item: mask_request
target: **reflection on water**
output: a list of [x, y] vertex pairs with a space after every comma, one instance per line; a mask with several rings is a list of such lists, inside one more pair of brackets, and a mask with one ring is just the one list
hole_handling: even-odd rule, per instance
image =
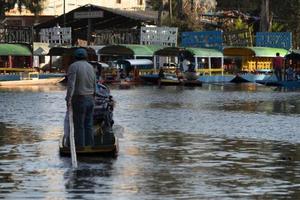
[[70, 158], [58, 156], [58, 140], [62, 132], [65, 112], [65, 88], [57, 87], [44, 87], [21, 89], [0, 89], [0, 198], [11, 199], [128, 199], [132, 200], [149, 199], [300, 199], [300, 137], [299, 133], [300, 95], [299, 91], [278, 91], [270, 88], [252, 84], [232, 85], [205, 85], [201, 88], [165, 87], [133, 87], [128, 90], [111, 89], [117, 103], [115, 114], [115, 122], [125, 128], [125, 132], [120, 140], [120, 154], [117, 159], [103, 158], [79, 158], [79, 169], [72, 170]]

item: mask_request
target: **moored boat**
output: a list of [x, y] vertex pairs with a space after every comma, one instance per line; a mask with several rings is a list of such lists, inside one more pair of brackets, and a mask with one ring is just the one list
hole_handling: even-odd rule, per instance
[[[272, 63], [273, 59], [276, 55], [276, 53], [280, 53], [280, 55], [285, 56], [288, 52], [288, 50], [280, 48], [262, 47], [224, 47], [224, 56], [225, 56], [232, 61], [231, 64], [235, 70], [240, 71], [236, 75], [234, 79], [231, 80], [231, 82], [239, 83], [244, 82], [253, 82], [267, 80], [273, 81], [272, 73], [273, 67]], [[239, 60], [239, 62], [235, 62], [234, 60]]]
[[20, 86], [37, 85], [43, 85], [56, 84], [64, 80], [64, 78], [50, 78], [48, 79], [37, 79], [27, 80], [11, 81], [4, 81], [0, 82], [0, 86]]
[[300, 80], [283, 81], [275, 81], [261, 80], [257, 80], [256, 83], [257, 83], [268, 86], [274, 86], [288, 88], [300, 88]]
[[13, 78], [5, 80], [0, 80], [0, 86], [19, 86], [38, 85], [43, 85], [56, 84], [64, 80], [66, 78], [63, 76], [56, 76], [52, 77], [50, 76], [47, 78], [41, 78], [39, 77], [39, 73], [35, 72], [31, 72], [26, 75], [27, 76], [21, 75], [14, 75]]
[[194, 87], [198, 87], [196, 86], [201, 87], [202, 86], [202, 82], [198, 80], [182, 80], [182, 84], [183, 86]]

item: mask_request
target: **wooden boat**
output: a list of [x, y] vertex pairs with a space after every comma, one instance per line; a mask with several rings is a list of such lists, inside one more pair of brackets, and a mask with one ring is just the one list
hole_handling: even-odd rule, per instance
[[143, 74], [145, 75], [141, 75], [140, 77], [142, 81], [146, 84], [157, 84], [159, 79], [159, 78], [158, 74]]
[[56, 84], [64, 80], [65, 79], [60, 77], [58, 78], [57, 78], [37, 79], [33, 79], [25, 80], [27, 79], [22, 80], [12, 81], [0, 81], [0, 86], [20, 86], [37, 85], [43, 85]]
[[[119, 145], [118, 138], [112, 134], [112, 140], [111, 138], [109, 142], [107, 142], [107, 139], [103, 138], [97, 138], [99, 139], [95, 146], [77, 147], [76, 148], [76, 154], [79, 156], [110, 156], [115, 157], [118, 155], [119, 149]], [[59, 145], [59, 152], [61, 156], [71, 156], [70, 148], [66, 146], [64, 146], [63, 138], [61, 138]]]
[[236, 60], [241, 60], [240, 71], [236, 76], [231, 82], [239, 83], [244, 82], [254, 82], [269, 79], [269, 81], [272, 77], [272, 71], [273, 67], [272, 63], [273, 59], [276, 55], [276, 53], [280, 53], [280, 55], [286, 55], [288, 52], [288, 50], [280, 48], [262, 47], [234, 47], [224, 47], [223, 53], [227, 58], [231, 58], [232, 62], [227, 64], [235, 71], [237, 67], [237, 63], [232, 61]]
[[181, 81], [183, 86], [192, 87], [201, 87], [202, 86], [202, 82], [198, 80], [183, 80]]
[[236, 83], [252, 82], [254, 83], [257, 81], [267, 80], [272, 81], [277, 81], [276, 77], [273, 75], [272, 70], [266, 69], [260, 69], [262, 70], [257, 70], [254, 72], [253, 73], [249, 72], [243, 72], [237, 73], [236, 77], [235, 78], [231, 80], [231, 82]]
[[[94, 109], [93, 118], [94, 123], [93, 130], [94, 137], [93, 140], [93, 146], [76, 147], [76, 151], [77, 155], [92, 156], [117, 156], [119, 150], [119, 146], [118, 139], [115, 134], [123, 132], [122, 128], [114, 124], [113, 117], [113, 113], [114, 101], [110, 93], [109, 88], [104, 85], [98, 83], [95, 98], [95, 105]], [[64, 130], [64, 134], [61, 138], [59, 146], [59, 151], [61, 155], [66, 156], [70, 156], [71, 154], [69, 146], [69, 127], [68, 115], [66, 114]]]
[[275, 86], [279, 87], [292, 88], [300, 88], [300, 80], [284, 81], [273, 81], [263, 80], [259, 80], [255, 82], [261, 84], [268, 86]]
[[159, 81], [159, 85], [171, 86], [175, 85], [179, 85], [182, 83], [178, 80], [168, 79], [162, 79]]

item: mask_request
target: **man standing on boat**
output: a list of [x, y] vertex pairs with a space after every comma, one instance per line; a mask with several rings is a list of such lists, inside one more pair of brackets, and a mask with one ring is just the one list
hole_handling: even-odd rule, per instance
[[279, 54], [277, 51], [276, 56], [273, 60], [273, 69], [275, 73], [275, 75], [278, 81], [282, 81], [282, 69], [284, 65], [284, 58], [280, 56], [280, 52]]
[[73, 109], [73, 114], [74, 128], [75, 142], [76, 146], [88, 146], [93, 145], [93, 119], [94, 101], [94, 97], [96, 89], [96, 78], [94, 70], [92, 65], [87, 62], [87, 52], [84, 48], [79, 48], [74, 52], [75, 62], [71, 64], [68, 70], [68, 79], [66, 101], [68, 110]]

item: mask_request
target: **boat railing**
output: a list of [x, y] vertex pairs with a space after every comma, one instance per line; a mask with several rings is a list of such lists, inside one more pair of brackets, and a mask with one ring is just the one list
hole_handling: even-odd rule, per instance
[[21, 75], [20, 79], [23, 80], [35, 80], [39, 79], [39, 73], [37, 72], [22, 72]]
[[196, 69], [196, 73], [198, 74], [209, 75], [218, 74], [222, 74], [224, 73], [224, 69], [220, 68], [210, 68], [212, 69], [206, 68], [199, 68], [201, 69]]
[[24, 72], [33, 72], [36, 70], [32, 68], [0, 68], [0, 74], [18, 74]]

